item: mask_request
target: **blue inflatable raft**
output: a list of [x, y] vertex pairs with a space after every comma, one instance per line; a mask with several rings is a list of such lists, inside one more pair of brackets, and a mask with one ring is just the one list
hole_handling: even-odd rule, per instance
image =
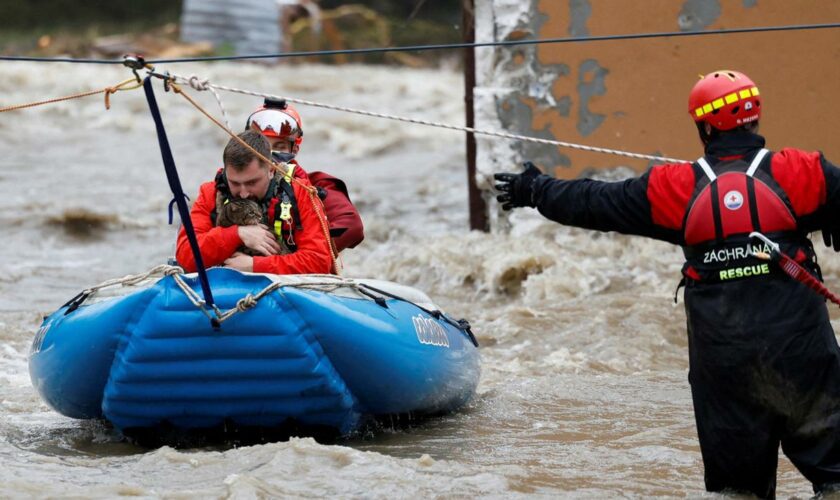
[[346, 279], [334, 276], [270, 276], [213, 267], [207, 273], [219, 311], [230, 311], [229, 317], [215, 328], [201, 307], [198, 276], [174, 273], [122, 288], [107, 298], [107, 288], [85, 291], [45, 319], [33, 342], [29, 362], [31, 380], [44, 400], [60, 414], [79, 419], [106, 419], [121, 431], [162, 426], [190, 430], [232, 425], [269, 428], [295, 422], [303, 426], [327, 427], [342, 435], [355, 431], [369, 416], [441, 413], [458, 409], [474, 395], [480, 371], [477, 345], [467, 323], [452, 320], [438, 310], [422, 292], [390, 282]]

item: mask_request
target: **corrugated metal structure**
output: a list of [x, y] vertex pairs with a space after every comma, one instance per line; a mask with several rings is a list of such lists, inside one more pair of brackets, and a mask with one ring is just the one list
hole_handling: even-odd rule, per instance
[[[840, 102], [835, 95], [840, 72], [840, 29], [813, 30], [553, 44], [476, 49], [476, 77], [475, 102], [476, 126], [481, 129], [502, 129], [519, 134], [655, 155], [694, 159], [703, 152], [687, 108], [687, 95], [700, 74], [720, 69], [736, 69], [746, 73], [757, 83], [765, 102], [760, 130], [772, 149], [787, 146], [823, 150], [828, 158], [840, 163], [840, 144], [836, 139], [840, 118]], [[488, 41], [704, 30], [840, 22], [840, 3], [833, 0], [653, 0], [632, 3], [622, 0], [476, 0], [476, 41]], [[555, 176], [571, 178], [599, 169], [624, 165], [643, 172], [649, 162], [535, 144], [479, 137], [478, 158], [479, 179], [495, 171], [510, 170], [518, 160], [530, 159]]]
[[183, 41], [190, 42], [209, 41], [218, 47], [229, 43], [236, 55], [243, 55], [278, 52], [281, 46], [281, 31], [278, 5], [276, 0], [184, 0], [181, 23], [181, 36]]

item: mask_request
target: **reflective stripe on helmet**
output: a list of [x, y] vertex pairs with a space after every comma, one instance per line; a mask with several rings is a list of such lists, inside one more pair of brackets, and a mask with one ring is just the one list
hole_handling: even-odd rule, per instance
[[730, 104], [731, 104], [739, 100], [747, 99], [759, 95], [759, 91], [757, 87], [753, 87], [749, 89], [744, 89], [738, 92], [734, 92], [697, 108], [693, 111], [698, 118], [706, 114]]

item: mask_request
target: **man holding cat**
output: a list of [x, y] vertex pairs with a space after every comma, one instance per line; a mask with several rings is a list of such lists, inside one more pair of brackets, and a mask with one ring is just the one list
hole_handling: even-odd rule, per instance
[[[221, 265], [247, 272], [290, 274], [333, 273], [333, 260], [328, 241], [312, 201], [320, 203], [316, 197], [311, 196], [304, 186], [309, 184], [306, 180], [295, 179], [293, 170], [286, 175], [276, 173], [250, 149], [235, 139], [231, 139], [223, 151], [224, 168], [218, 172], [215, 180], [202, 185], [190, 214], [204, 263], [208, 267]], [[228, 227], [217, 226], [217, 215], [229, 201], [237, 199], [249, 199], [258, 203], [263, 211], [263, 225], [232, 225]], [[194, 272], [197, 268], [183, 227], [179, 234], [176, 251], [177, 262], [189, 272]], [[245, 131], [237, 137], [267, 159], [271, 153], [268, 141], [257, 131]], [[251, 256], [237, 250], [243, 245], [259, 255]]]

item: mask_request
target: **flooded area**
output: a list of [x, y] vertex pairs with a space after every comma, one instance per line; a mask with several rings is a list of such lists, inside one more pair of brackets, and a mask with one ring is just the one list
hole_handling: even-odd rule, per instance
[[[83, 289], [114, 277], [145, 272], [174, 253], [175, 228], [167, 224], [169, 193], [152, 120], [140, 89], [111, 95], [111, 110], [106, 112], [101, 95], [0, 115], [0, 219], [5, 243], [0, 248], [0, 486], [4, 497], [59, 497], [110, 498], [121, 495], [143, 498], [400, 497], [716, 497], [706, 494], [687, 377], [688, 362], [684, 307], [673, 300], [683, 256], [678, 248], [645, 239], [560, 227], [525, 209], [512, 216], [510, 232], [469, 232], [463, 133], [299, 105], [306, 136], [298, 159], [305, 170], [324, 170], [345, 180], [365, 222], [366, 241], [343, 254], [344, 275], [391, 280], [423, 290], [451, 315], [469, 319], [481, 345], [482, 376], [477, 395], [463, 411], [405, 428], [383, 429], [328, 445], [306, 438], [254, 446], [148, 450], [128, 443], [105, 423], [63, 418], [41, 401], [31, 384], [26, 361], [31, 340], [42, 318]], [[462, 76], [457, 70], [318, 65], [196, 64], [164, 68], [181, 75], [198, 74], [222, 85], [440, 122], [463, 124]], [[201, 183], [214, 177], [227, 136], [177, 95], [164, 93], [158, 83], [155, 89], [185, 191], [193, 197]], [[0, 86], [3, 106], [110, 86], [132, 75], [120, 66], [5, 64]], [[780, 461], [778, 497], [810, 497], [812, 488], [783, 457]], [[232, 123], [237, 132], [260, 98], [221, 93]], [[818, 243], [826, 284], [840, 289], [840, 258]], [[191, 92], [211, 113], [220, 114], [212, 94]]]

